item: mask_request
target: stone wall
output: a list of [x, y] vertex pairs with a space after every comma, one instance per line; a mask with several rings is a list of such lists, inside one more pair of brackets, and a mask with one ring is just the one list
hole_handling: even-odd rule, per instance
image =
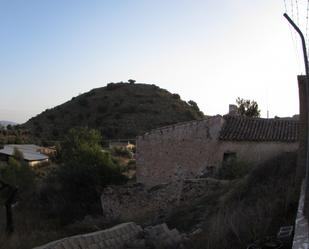
[[150, 217], [156, 217], [160, 216], [160, 212], [166, 212], [175, 204], [180, 197], [178, 184], [171, 184], [159, 185], [150, 189], [146, 189], [142, 184], [134, 184], [136, 185], [114, 186], [105, 188], [101, 196], [101, 200], [103, 215], [105, 218], [113, 220], [118, 219], [122, 221], [132, 221], [143, 222]]
[[75, 249], [111, 249], [118, 248], [120, 249], [124, 247], [128, 241], [136, 240], [142, 231], [143, 231], [141, 227], [132, 222], [126, 223], [118, 225], [109, 229], [104, 230], [92, 233], [74, 236], [55, 241], [32, 249], [68, 249], [66, 248]]
[[154, 249], [171, 248], [184, 248], [183, 245], [185, 234], [180, 234], [177, 229], [169, 229], [165, 223], [153, 226], [149, 226], [143, 229], [138, 225], [132, 222], [121, 224], [109, 229], [100, 231], [93, 233], [74, 236], [51, 242], [42, 246], [34, 248], [32, 249], [145, 249], [150, 248]]
[[223, 141], [219, 140], [220, 131], [225, 121], [220, 115], [200, 121], [189, 122], [151, 131], [143, 136], [137, 137], [137, 144], [136, 163], [137, 167], [136, 176], [138, 182], [150, 187], [160, 184], [175, 182], [182, 179], [193, 178], [210, 175], [214, 172], [221, 166], [225, 153], [235, 153], [238, 160], [247, 162], [254, 165], [261, 163], [284, 152], [292, 152], [298, 150], [298, 142], [293, 143], [279, 142], [259, 142]]
[[140, 184], [121, 186], [114, 186], [105, 189], [101, 197], [101, 199], [103, 214], [107, 219], [119, 219], [122, 221], [127, 221], [131, 220], [141, 222], [145, 222], [155, 223], [159, 222], [175, 207], [184, 203], [189, 203], [203, 196], [209, 190], [215, 189], [225, 184], [228, 184], [228, 181], [225, 181], [208, 178], [200, 179], [188, 179], [168, 184], [164, 184], [149, 188], [146, 187]]
[[176, 181], [180, 179], [193, 178], [199, 175], [203, 175], [218, 165], [220, 161], [216, 155], [218, 144], [218, 138], [221, 127], [224, 121], [221, 116], [217, 116], [200, 121], [189, 122], [151, 131], [151, 132], [137, 138], [137, 151], [136, 155], [137, 161], [137, 172], [136, 170], [137, 181], [144, 184], [149, 187], [164, 183]]

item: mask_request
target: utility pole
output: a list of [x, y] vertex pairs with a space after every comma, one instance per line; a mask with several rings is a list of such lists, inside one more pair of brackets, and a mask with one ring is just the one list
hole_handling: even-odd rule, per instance
[[306, 90], [307, 110], [307, 128], [306, 126], [307, 134], [307, 142], [306, 163], [306, 167], [305, 186], [305, 198], [304, 209], [304, 213], [308, 220], [309, 216], [309, 112], [309, 83], [309, 74], [308, 59], [305, 39], [303, 34], [299, 28], [287, 14], [285, 12], [284, 16], [293, 27], [299, 35], [301, 39], [303, 52], [305, 68], [307, 85], [306, 86]]

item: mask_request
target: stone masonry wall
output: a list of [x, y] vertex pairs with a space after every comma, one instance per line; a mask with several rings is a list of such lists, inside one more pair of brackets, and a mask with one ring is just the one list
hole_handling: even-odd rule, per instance
[[220, 159], [216, 157], [216, 153], [218, 146], [218, 138], [221, 127], [224, 122], [222, 116], [216, 116], [205, 120], [189, 122], [151, 131], [151, 132], [137, 138], [137, 172], [136, 170], [137, 181], [144, 184], [149, 187], [164, 183], [176, 181], [179, 179], [192, 178], [204, 174], [210, 169], [215, 167], [220, 163]]
[[56, 241], [34, 248], [33, 249], [85, 249], [118, 249], [124, 248], [125, 244], [129, 241], [137, 239], [139, 235], [143, 230], [140, 226], [132, 222], [131, 222], [118, 225], [109, 229], [104, 230], [92, 233], [74, 236], [66, 238]]

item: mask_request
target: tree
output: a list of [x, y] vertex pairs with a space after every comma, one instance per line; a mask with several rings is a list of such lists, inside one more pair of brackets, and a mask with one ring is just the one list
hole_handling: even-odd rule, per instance
[[5, 192], [6, 198], [5, 196], [3, 205], [4, 204], [6, 211], [6, 231], [8, 235], [11, 235], [14, 231], [14, 224], [13, 217], [12, 206], [15, 202], [18, 189], [18, 187], [9, 185], [1, 179], [0, 180], [0, 191], [1, 193]]
[[136, 81], [137, 80], [129, 79], [128, 82], [130, 84], [134, 84]]
[[192, 100], [189, 100], [188, 103], [191, 107], [191, 108], [197, 112], [202, 116], [204, 116], [203, 112], [201, 111], [200, 110], [196, 102]]
[[[13, 157], [10, 157], [8, 163], [0, 164], [0, 203], [5, 206], [6, 212], [6, 229], [8, 234], [10, 234], [14, 231], [13, 212], [12, 206], [17, 200], [27, 199], [31, 196], [33, 196], [33, 192], [35, 188], [35, 174], [29, 166], [29, 165], [25, 163], [22, 152], [16, 149], [14, 149]], [[16, 195], [18, 191], [18, 196]]]
[[120, 167], [113, 161], [109, 152], [104, 152], [100, 145], [101, 141], [101, 137], [99, 132], [95, 130], [86, 128], [75, 128], [71, 129], [61, 145], [61, 159], [62, 163], [56, 173], [56, 181], [61, 184], [61, 198], [66, 201], [65, 205], [61, 208], [63, 220], [65, 223], [70, 221], [75, 218], [81, 218], [86, 214], [99, 212], [100, 201], [100, 193], [105, 186], [111, 184], [120, 184], [126, 182], [126, 177], [122, 175]]
[[24, 158], [23, 152], [18, 149], [19, 148], [14, 147], [13, 157], [17, 160], [21, 162], [23, 162]]
[[237, 111], [241, 116], [254, 117], [260, 117], [260, 111], [257, 102], [253, 100], [247, 100], [239, 97], [236, 99], [237, 107]]

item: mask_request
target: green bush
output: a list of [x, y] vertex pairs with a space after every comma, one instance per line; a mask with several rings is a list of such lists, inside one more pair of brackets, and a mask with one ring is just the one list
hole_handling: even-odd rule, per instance
[[172, 94], [172, 97], [175, 99], [180, 99], [180, 95], [178, 94]]
[[[113, 161], [110, 153], [102, 150], [100, 145], [101, 141], [101, 137], [98, 131], [85, 128], [75, 128], [70, 130], [64, 141], [61, 145], [60, 158], [62, 163], [49, 180], [49, 186], [43, 195], [45, 199], [48, 203], [53, 202], [57, 202], [52, 215], [59, 215], [63, 223], [68, 223], [75, 219], [81, 219], [88, 214], [95, 214], [101, 212], [100, 203], [99, 201], [101, 192], [104, 187], [111, 184], [121, 184], [126, 182], [126, 177], [122, 175], [120, 167]], [[52, 186], [58, 186], [58, 189]]]
[[79, 105], [84, 107], [88, 107], [89, 103], [87, 98], [83, 97], [78, 99], [78, 103]]
[[19, 194], [22, 195], [22, 194], [33, 190], [35, 185], [35, 174], [34, 172], [27, 164], [12, 157], [12, 158], [9, 159], [8, 163], [2, 163], [0, 167], [0, 173], [1, 179], [10, 185], [14, 186], [18, 186], [19, 190]]
[[112, 148], [112, 155], [117, 156], [125, 157], [130, 158], [132, 158], [132, 152], [126, 148], [122, 147], [118, 147], [116, 146]]

